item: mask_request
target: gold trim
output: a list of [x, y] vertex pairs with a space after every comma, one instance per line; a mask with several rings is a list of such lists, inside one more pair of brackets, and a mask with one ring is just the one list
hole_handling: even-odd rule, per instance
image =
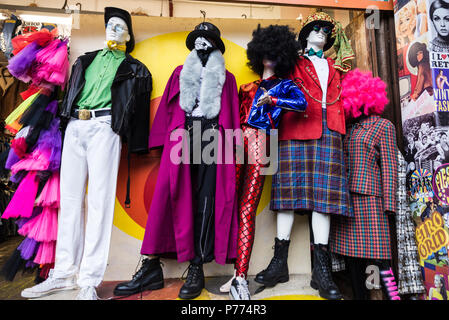
[[[310, 94], [309, 90], [305, 88], [303, 84], [300, 82], [298, 82], [303, 89], [307, 95], [317, 102], [321, 104], [323, 103], [322, 100], [320, 100], [314, 97]], [[340, 98], [342, 91], [341, 89], [340, 91], [337, 98], [334, 101], [330, 102], [326, 102], [326, 105], [331, 105], [336, 103]]]

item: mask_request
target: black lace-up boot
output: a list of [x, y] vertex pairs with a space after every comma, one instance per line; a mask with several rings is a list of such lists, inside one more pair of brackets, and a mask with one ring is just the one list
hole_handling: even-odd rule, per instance
[[255, 281], [267, 287], [272, 287], [279, 283], [283, 283], [289, 281], [289, 274], [287, 261], [288, 257], [288, 252], [290, 240], [280, 240], [277, 238], [275, 238], [274, 256], [271, 260], [267, 268], [256, 275]]
[[185, 283], [181, 288], [178, 296], [182, 299], [193, 299], [200, 295], [205, 283], [204, 276], [203, 268], [202, 264], [197, 264], [191, 263], [188, 268], [188, 272]]
[[131, 281], [120, 283], [115, 287], [114, 292], [114, 296], [121, 296], [130, 295], [142, 292], [148, 290], [155, 290], [163, 288], [164, 284], [163, 276], [163, 272], [161, 267], [159, 258], [150, 259], [145, 257], [140, 268], [133, 276]]
[[334, 300], [339, 300], [343, 298], [337, 286], [334, 282], [332, 278], [331, 271], [331, 263], [330, 254], [327, 249], [327, 245], [318, 244], [314, 244], [313, 257], [313, 266], [311, 283], [310, 284], [312, 288], [319, 291], [319, 295], [325, 299]]

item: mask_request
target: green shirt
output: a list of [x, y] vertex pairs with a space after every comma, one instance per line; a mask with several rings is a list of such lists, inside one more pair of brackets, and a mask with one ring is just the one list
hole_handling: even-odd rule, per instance
[[85, 85], [79, 96], [78, 100], [76, 104], [82, 109], [87, 109], [91, 110], [96, 109], [111, 108], [111, 86], [119, 66], [125, 58], [125, 52], [118, 50], [110, 50], [106, 48], [96, 54], [96, 56], [85, 72]]

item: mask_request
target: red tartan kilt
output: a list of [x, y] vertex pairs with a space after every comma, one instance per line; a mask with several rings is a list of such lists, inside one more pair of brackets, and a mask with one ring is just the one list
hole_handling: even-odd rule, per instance
[[332, 221], [329, 244], [331, 252], [353, 257], [379, 259], [391, 259], [390, 239], [388, 218], [383, 209], [383, 198], [369, 195], [363, 195], [355, 193], [350, 193], [355, 217], [349, 218], [342, 216], [332, 216]]

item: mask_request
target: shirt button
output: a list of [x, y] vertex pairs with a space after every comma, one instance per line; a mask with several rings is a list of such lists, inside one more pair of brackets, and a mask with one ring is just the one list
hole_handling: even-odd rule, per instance
[[308, 118], [308, 115], [306, 114], [304, 114], [304, 118]]

